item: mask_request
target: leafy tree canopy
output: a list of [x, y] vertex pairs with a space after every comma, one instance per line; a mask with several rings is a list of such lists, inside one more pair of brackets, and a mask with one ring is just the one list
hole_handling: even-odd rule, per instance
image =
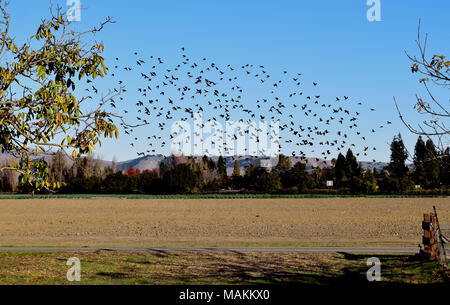
[[78, 155], [89, 154], [101, 143], [101, 138], [118, 137], [118, 130], [112, 119], [118, 116], [104, 110], [104, 106], [116, 95], [121, 94], [111, 92], [95, 103], [94, 109], [87, 110], [84, 106], [91, 97], [76, 97], [75, 90], [80, 82], [92, 81], [99, 77], [104, 77], [107, 71], [102, 55], [104, 48], [102, 44], [95, 41], [92, 36], [100, 31], [112, 19], [108, 18], [97, 27], [83, 32], [77, 32], [71, 29], [71, 25], [59, 8], [51, 12], [51, 18], [44, 19], [34, 34], [30, 36], [26, 43], [20, 44], [10, 35], [10, 17], [7, 12], [7, 4], [0, 1], [0, 56], [2, 60], [0, 64], [0, 146], [1, 152], [10, 154], [17, 158], [19, 162], [0, 169], [18, 171], [21, 175], [22, 183], [28, 183], [35, 189], [45, 188], [50, 189], [58, 187], [48, 174], [48, 170], [35, 160], [36, 154], [62, 149], [74, 158]]

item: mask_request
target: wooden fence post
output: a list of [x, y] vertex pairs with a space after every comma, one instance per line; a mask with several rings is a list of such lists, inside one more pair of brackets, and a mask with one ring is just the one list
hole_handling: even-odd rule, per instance
[[443, 239], [441, 235], [440, 227], [435, 207], [434, 207], [434, 213], [423, 213], [423, 220], [422, 225], [423, 233], [422, 242], [424, 246], [424, 252], [427, 259], [433, 260], [437, 260], [441, 263], [447, 264], [446, 256], [446, 252]]
[[424, 246], [424, 251], [428, 259], [435, 260], [436, 258], [436, 247], [435, 238], [432, 226], [432, 222], [433, 218], [431, 213], [424, 213], [423, 218], [422, 226], [423, 232], [422, 242]]

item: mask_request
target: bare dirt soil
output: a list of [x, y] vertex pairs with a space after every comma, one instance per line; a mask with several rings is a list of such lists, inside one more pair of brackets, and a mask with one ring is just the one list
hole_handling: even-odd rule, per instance
[[140, 247], [161, 246], [305, 246], [309, 245], [336, 246], [415, 246], [421, 242], [421, 224], [423, 213], [432, 211], [432, 206], [436, 205], [440, 221], [450, 223], [450, 198], [357, 198], [267, 199], [144, 199], [94, 198], [92, 199], [48, 199], [0, 200], [0, 246], [72, 246], [77, 247], [90, 246], [105, 247], [136, 246]]

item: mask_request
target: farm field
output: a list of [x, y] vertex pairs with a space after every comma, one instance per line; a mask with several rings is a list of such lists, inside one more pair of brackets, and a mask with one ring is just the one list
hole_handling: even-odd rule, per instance
[[66, 198], [46, 199], [8, 199], [0, 200], [0, 246], [56, 246], [79, 247], [110, 247], [201, 246], [205, 247], [224, 246], [417, 246], [421, 241], [421, 223], [424, 212], [430, 212], [435, 204], [441, 222], [450, 223], [450, 199], [445, 197], [437, 198], [284, 198], [250, 199], [122, 199], [114, 197], [75, 199]]

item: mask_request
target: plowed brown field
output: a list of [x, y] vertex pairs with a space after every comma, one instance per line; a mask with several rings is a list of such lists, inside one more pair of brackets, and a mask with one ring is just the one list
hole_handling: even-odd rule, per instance
[[418, 245], [421, 241], [421, 224], [423, 212], [432, 212], [432, 206], [436, 205], [441, 222], [450, 223], [450, 198], [325, 198], [303, 199], [140, 199], [94, 198], [92, 199], [68, 199], [0, 200], [0, 245], [35, 246], [205, 246], [288, 246], [325, 245], [329, 246], [372, 245], [410, 245]]

